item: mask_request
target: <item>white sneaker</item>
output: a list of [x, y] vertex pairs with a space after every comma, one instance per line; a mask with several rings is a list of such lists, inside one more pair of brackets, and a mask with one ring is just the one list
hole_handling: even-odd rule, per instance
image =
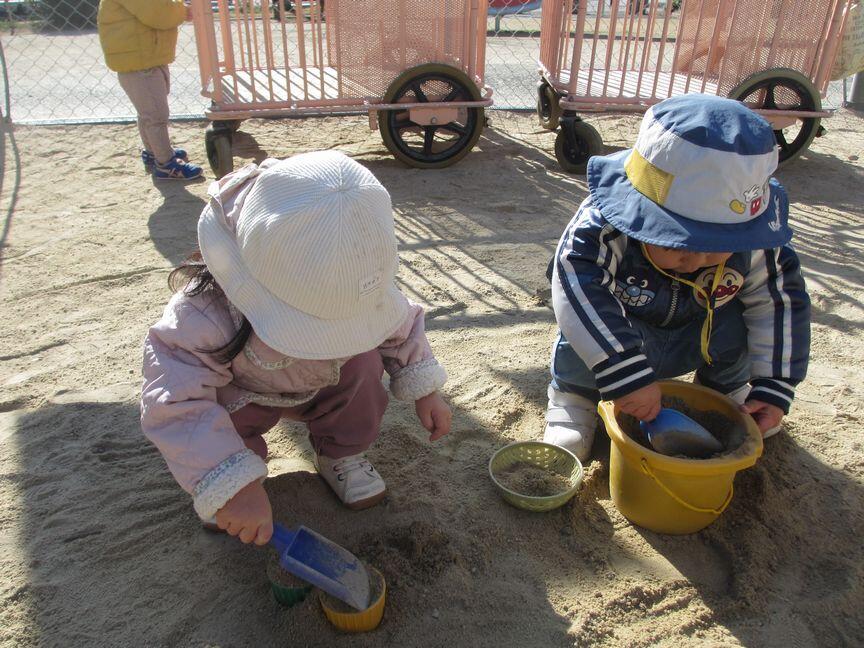
[[576, 394], [558, 391], [550, 385], [547, 392], [549, 398], [546, 416], [547, 422], [543, 438], [544, 442], [566, 448], [572, 452], [583, 462], [588, 459], [594, 439], [595, 429], [597, 422], [596, 406], [591, 400]]
[[355, 510], [368, 508], [378, 503], [386, 495], [386, 486], [384, 480], [364, 455], [358, 454], [338, 459], [334, 459], [324, 456], [317, 456], [318, 471], [342, 502], [348, 507]]

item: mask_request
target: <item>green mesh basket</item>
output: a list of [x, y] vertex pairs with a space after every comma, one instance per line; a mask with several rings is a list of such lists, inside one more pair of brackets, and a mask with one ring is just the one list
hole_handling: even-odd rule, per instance
[[[552, 510], [563, 505], [576, 493], [583, 479], [583, 468], [578, 458], [571, 452], [563, 448], [543, 442], [529, 441], [510, 444], [498, 450], [491, 458], [489, 464], [490, 477], [504, 499], [512, 505], [525, 510], [539, 512]], [[509, 489], [500, 482], [498, 476], [502, 471], [518, 462], [522, 462], [553, 471], [569, 479], [570, 486], [566, 491], [550, 496], [535, 496], [519, 493]]]

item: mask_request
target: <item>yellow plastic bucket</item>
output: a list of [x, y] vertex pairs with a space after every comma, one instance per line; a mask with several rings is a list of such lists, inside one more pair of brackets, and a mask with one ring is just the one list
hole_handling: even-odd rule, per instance
[[620, 512], [634, 524], [659, 533], [676, 534], [694, 533], [709, 525], [727, 508], [733, 497], [733, 481], [737, 471], [753, 466], [763, 450], [761, 433], [751, 417], [740, 412], [736, 403], [724, 395], [703, 386], [671, 380], [659, 382], [663, 395], [683, 399], [692, 409], [719, 412], [739, 426], [744, 440], [739, 448], [718, 458], [700, 459], [679, 458], [662, 455], [642, 446], [624, 432], [618, 420], [619, 412], [611, 401], [601, 401], [598, 408], [612, 443], [610, 450], [610, 491], [612, 500]]

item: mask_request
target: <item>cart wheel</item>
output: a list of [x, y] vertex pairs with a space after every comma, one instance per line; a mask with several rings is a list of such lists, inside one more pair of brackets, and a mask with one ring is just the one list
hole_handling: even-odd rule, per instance
[[[271, 0], [271, 6], [273, 18], [276, 22], [280, 20], [280, 15], [279, 0]], [[283, 0], [284, 8], [286, 14], [292, 11], [293, 7], [291, 0]]]
[[213, 122], [212, 126], [214, 131], [218, 132], [223, 131], [227, 131], [231, 133], [231, 134], [236, 133], [239, 129], [241, 124], [241, 120], [219, 120]]
[[559, 102], [559, 97], [557, 93], [546, 80], [544, 80], [538, 83], [537, 91], [538, 95], [537, 106], [537, 111], [540, 124], [545, 130], [553, 131], [557, 129], [560, 122], [560, 118], [562, 113]]
[[211, 124], [205, 131], [205, 146], [208, 160], [213, 171], [217, 179], [222, 177], [233, 170], [232, 141], [232, 130], [220, 126], [216, 128]]
[[[379, 127], [384, 145], [397, 159], [410, 166], [418, 168], [442, 168], [453, 164], [465, 156], [478, 141], [485, 122], [483, 108], [469, 108], [459, 109], [459, 118], [446, 124], [420, 125], [410, 120], [409, 110], [383, 110], [378, 113]], [[391, 84], [383, 98], [383, 103], [419, 103], [428, 102], [477, 101], [482, 99], [479, 90], [466, 74], [455, 68], [442, 64], [424, 64], [405, 71]]]
[[[776, 68], [751, 76], [730, 91], [729, 97], [743, 102], [753, 109], [794, 110], [817, 111], [821, 110], [821, 98], [809, 79], [797, 71], [784, 68]], [[792, 160], [808, 147], [819, 131], [821, 118], [815, 117], [799, 118], [795, 125], [773, 132], [780, 148], [778, 160], [781, 164]]]
[[[601, 154], [603, 146], [602, 137], [594, 127], [584, 121], [568, 119], [562, 122], [555, 141], [555, 155], [562, 169], [568, 173], [585, 174], [587, 169], [587, 164], [590, 157]], [[572, 139], [568, 138], [567, 129], [571, 129]]]

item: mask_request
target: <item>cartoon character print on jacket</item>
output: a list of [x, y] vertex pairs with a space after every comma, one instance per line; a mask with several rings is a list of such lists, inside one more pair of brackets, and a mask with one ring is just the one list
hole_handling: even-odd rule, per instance
[[639, 307], [644, 306], [653, 301], [656, 295], [656, 289], [649, 289], [650, 281], [650, 274], [638, 268], [633, 268], [631, 271], [621, 276], [621, 278], [616, 277], [614, 282], [613, 293], [623, 304], [633, 307]]
[[[715, 308], [719, 307], [733, 299], [741, 289], [744, 283], [744, 277], [740, 272], [732, 268], [724, 267], [722, 276], [713, 294]], [[717, 269], [715, 266], [701, 271], [693, 282], [704, 289], [705, 293], [709, 292], [714, 281]], [[702, 295], [698, 293], [694, 290], [694, 298], [700, 307], [705, 307], [705, 300]]]
[[[642, 254], [640, 242], [634, 240], [628, 240], [624, 253], [614, 268], [608, 287], [629, 317], [636, 318], [653, 326], [674, 329], [693, 321], [702, 321], [706, 314], [705, 302], [684, 281], [689, 281], [701, 286], [707, 286], [704, 291], [710, 290], [716, 267], [704, 268], [696, 272], [679, 275], [680, 281], [659, 273]], [[749, 271], [750, 254], [735, 253], [725, 263], [723, 276], [715, 293], [715, 308], [732, 303], [743, 288], [744, 278]]]

